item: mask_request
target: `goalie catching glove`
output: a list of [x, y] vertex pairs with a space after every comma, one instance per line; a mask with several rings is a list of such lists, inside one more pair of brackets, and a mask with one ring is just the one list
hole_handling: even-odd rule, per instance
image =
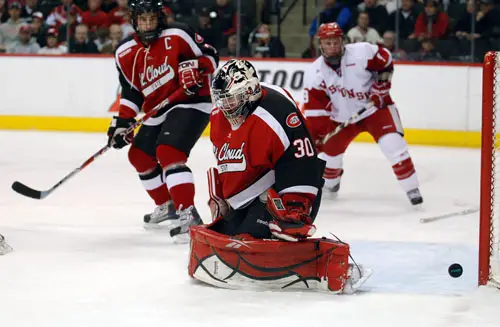
[[127, 134], [122, 134], [137, 121], [133, 118], [125, 118], [117, 116], [114, 116], [109, 128], [107, 132], [108, 138], [108, 146], [112, 146], [114, 148], [119, 149], [124, 147], [132, 142], [134, 135], [133, 131]]
[[267, 209], [274, 219], [269, 224], [270, 232], [276, 237], [288, 241], [294, 242], [305, 239], [312, 236], [315, 232], [316, 228], [312, 223], [312, 218], [310, 217], [311, 205], [309, 198], [293, 193], [286, 193], [281, 196], [272, 188], [268, 190], [267, 197]]

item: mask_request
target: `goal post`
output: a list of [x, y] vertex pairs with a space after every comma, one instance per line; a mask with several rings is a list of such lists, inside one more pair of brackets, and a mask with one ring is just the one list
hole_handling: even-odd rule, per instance
[[479, 247], [479, 285], [485, 285], [490, 284], [499, 287], [500, 283], [500, 140], [498, 136], [500, 124], [497, 120], [500, 116], [500, 52], [488, 52], [485, 56], [483, 66], [482, 101], [482, 123], [481, 132], [482, 136], [481, 151], [480, 206]]

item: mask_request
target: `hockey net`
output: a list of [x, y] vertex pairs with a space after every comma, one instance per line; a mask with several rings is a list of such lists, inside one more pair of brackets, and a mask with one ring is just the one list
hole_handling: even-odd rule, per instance
[[481, 172], [480, 234], [479, 255], [479, 284], [500, 287], [500, 137], [499, 133], [500, 125], [500, 52], [488, 52], [485, 57], [483, 65], [483, 84], [482, 121]]

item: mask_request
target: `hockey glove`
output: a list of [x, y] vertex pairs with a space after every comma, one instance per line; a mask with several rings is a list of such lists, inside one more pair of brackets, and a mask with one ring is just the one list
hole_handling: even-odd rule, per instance
[[230, 208], [228, 204], [224, 199], [222, 193], [222, 186], [218, 172], [216, 168], [212, 167], [207, 170], [209, 194], [210, 198], [208, 202], [211, 211], [212, 221], [223, 217], [229, 212]]
[[114, 148], [119, 149], [124, 147], [132, 142], [134, 135], [133, 131], [128, 134], [122, 134], [137, 121], [133, 118], [125, 118], [117, 116], [114, 116], [109, 128], [107, 132], [108, 136], [108, 145]]
[[316, 228], [312, 223], [312, 219], [309, 215], [310, 209], [311, 209], [310, 200], [297, 194], [290, 193], [284, 194], [280, 197], [276, 191], [272, 188], [268, 190], [267, 199], [267, 209], [273, 217], [273, 219], [269, 224], [270, 232], [276, 237], [288, 241], [293, 241], [293, 242], [305, 239], [312, 236], [315, 232]]
[[386, 81], [384, 82], [378, 82], [374, 83], [371, 89], [370, 98], [374, 106], [380, 109], [386, 108], [389, 105], [395, 104], [394, 103], [389, 93], [391, 86], [391, 82]]
[[190, 96], [195, 95], [198, 91], [203, 85], [203, 81], [202, 77], [198, 68], [198, 60], [190, 60], [184, 61], [180, 63], [178, 68], [179, 76], [180, 83], [183, 88], [186, 95]]

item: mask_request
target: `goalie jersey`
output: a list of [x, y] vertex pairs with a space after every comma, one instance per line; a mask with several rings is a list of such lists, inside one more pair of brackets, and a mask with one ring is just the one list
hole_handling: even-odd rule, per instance
[[213, 151], [217, 161], [217, 167], [222, 186], [222, 192], [225, 199], [233, 209], [243, 208], [272, 186], [279, 193], [300, 193], [313, 201], [322, 185], [323, 162], [317, 158], [315, 149], [303, 119], [293, 99], [286, 91], [281, 88], [261, 83], [263, 95], [258, 105], [248, 116], [245, 121], [237, 130], [233, 130], [221, 111], [216, 108], [211, 113], [211, 132], [210, 136], [213, 146]]

